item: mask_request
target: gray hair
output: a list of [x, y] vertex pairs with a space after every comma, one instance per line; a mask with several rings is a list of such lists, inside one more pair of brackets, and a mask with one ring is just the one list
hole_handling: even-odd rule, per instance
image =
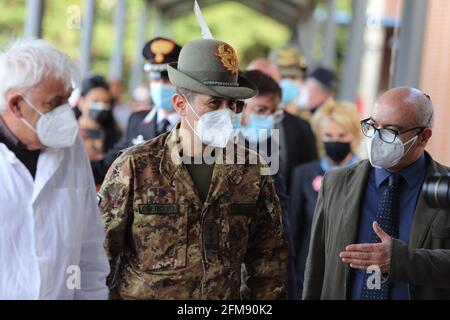
[[191, 103], [195, 98], [198, 93], [188, 89], [180, 87], [176, 87], [176, 92], [181, 95], [182, 95], [187, 98], [187, 100]]
[[74, 62], [65, 54], [58, 50], [47, 42], [43, 40], [30, 38], [22, 38], [11, 42], [4, 51], [0, 51], [0, 112], [4, 111], [7, 105], [6, 96], [10, 90], [17, 90], [23, 92], [36, 86], [46, 78], [50, 76], [62, 81], [67, 90], [73, 87], [73, 82], [78, 80], [77, 68]]

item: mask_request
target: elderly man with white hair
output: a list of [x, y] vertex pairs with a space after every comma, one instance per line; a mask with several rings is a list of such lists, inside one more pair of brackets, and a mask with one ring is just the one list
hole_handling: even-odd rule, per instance
[[22, 39], [14, 42], [0, 55], [0, 222], [0, 299], [105, 299], [109, 296], [106, 283], [109, 267], [103, 247], [104, 231], [98, 210], [94, 183], [89, 162], [78, 132], [76, 120], [67, 102], [72, 90], [71, 85], [75, 68], [69, 57], [42, 40]]

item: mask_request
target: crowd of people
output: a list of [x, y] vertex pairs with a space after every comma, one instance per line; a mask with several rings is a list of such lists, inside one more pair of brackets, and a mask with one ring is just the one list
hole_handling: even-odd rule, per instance
[[[77, 88], [72, 88], [76, 67], [68, 56], [41, 39], [18, 39], [0, 53], [0, 194], [2, 225], [0, 235], [0, 299], [333, 299], [450, 299], [450, 212], [427, 207], [420, 192], [426, 178], [434, 172], [448, 173], [450, 169], [434, 161], [424, 149], [432, 134], [434, 114], [431, 98], [416, 88], [394, 88], [380, 95], [369, 118], [364, 120], [354, 104], [336, 99], [335, 92], [339, 84], [336, 72], [320, 65], [310, 69], [297, 47], [284, 46], [242, 68], [233, 47], [220, 40], [206, 39], [190, 41], [182, 46], [172, 40], [160, 37], [148, 41], [143, 49], [149, 83], [134, 90], [132, 106], [126, 112], [111, 83], [99, 75], [88, 75]], [[382, 278], [380, 286], [371, 286], [371, 276]], [[368, 158], [361, 152], [364, 137]], [[68, 286], [67, 277], [78, 279]]]

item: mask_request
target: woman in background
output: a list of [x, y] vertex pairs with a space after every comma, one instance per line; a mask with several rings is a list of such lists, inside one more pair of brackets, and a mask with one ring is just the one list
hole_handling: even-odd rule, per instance
[[120, 139], [122, 133], [118, 125], [115, 121], [113, 116], [111, 103], [112, 99], [110, 88], [107, 82], [102, 76], [97, 75], [87, 78], [82, 82], [81, 91], [81, 96], [78, 103], [78, 120], [80, 127], [80, 132], [84, 140], [90, 160], [98, 160], [103, 159], [104, 154]]
[[311, 226], [318, 195], [324, 174], [330, 169], [354, 164], [358, 162], [356, 155], [357, 150], [361, 141], [360, 118], [355, 105], [343, 102], [329, 101], [316, 112], [312, 118], [312, 128], [319, 141], [319, 148], [322, 152], [321, 159], [301, 165], [294, 169], [292, 179], [289, 207], [289, 218], [293, 235], [296, 258], [295, 264], [298, 289], [301, 297], [303, 286], [304, 272], [309, 246]]

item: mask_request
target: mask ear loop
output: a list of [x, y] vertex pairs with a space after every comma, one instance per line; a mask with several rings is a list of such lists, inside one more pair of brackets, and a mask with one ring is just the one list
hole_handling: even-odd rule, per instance
[[[189, 126], [194, 133], [200, 140], [201, 142], [202, 140], [202, 138], [201, 137], [190, 123], [188, 119], [186, 119], [186, 121]], [[193, 108], [191, 104], [189, 102], [187, 98], [183, 94], [183, 96], [186, 100], [186, 102], [190, 108], [197, 117], [199, 120], [200, 118]]]
[[[408, 149], [403, 155], [401, 159], [409, 152], [414, 144], [418, 139], [418, 135], [416, 135], [413, 137], [405, 143], [402, 145], [404, 146], [408, 144], [410, 144], [409, 148]], [[413, 141], [414, 139], [414, 142], [411, 143], [411, 141]]]
[[44, 116], [44, 113], [43, 113], [34, 106], [29, 99], [22, 95], [22, 97], [27, 104], [40, 115], [43, 116]]
[[[25, 97], [26, 96], [21, 95], [24, 100], [32, 109], [38, 113], [41, 117], [45, 115], [33, 105], [30, 100]], [[33, 132], [37, 133], [37, 129], [35, 128], [22, 116], [20, 119], [26, 126], [30, 128]]]

